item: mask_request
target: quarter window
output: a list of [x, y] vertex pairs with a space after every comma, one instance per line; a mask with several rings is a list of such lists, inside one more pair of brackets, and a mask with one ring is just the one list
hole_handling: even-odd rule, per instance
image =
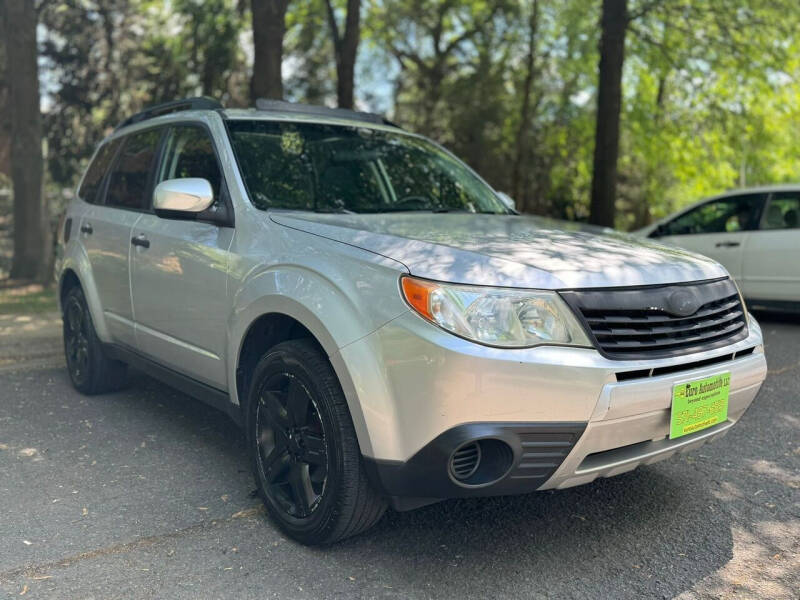
[[711, 201], [693, 209], [666, 224], [663, 229], [663, 235], [677, 235], [723, 233], [732, 233], [740, 231], [747, 231], [755, 229], [763, 200], [763, 195], [758, 194], [734, 196]]
[[800, 192], [780, 192], [774, 194], [770, 200], [763, 223], [762, 229], [769, 230], [791, 229], [800, 228]]
[[109, 168], [119, 146], [119, 140], [114, 140], [100, 147], [88, 168], [78, 191], [78, 196], [86, 202], [93, 204], [98, 203], [101, 199], [99, 196], [101, 192], [101, 188], [104, 177]]
[[161, 129], [151, 129], [143, 132], [131, 134], [126, 138], [118, 160], [110, 179], [106, 200], [106, 204], [117, 207], [138, 210], [146, 210], [150, 207], [149, 188], [149, 175], [152, 168], [161, 134]]

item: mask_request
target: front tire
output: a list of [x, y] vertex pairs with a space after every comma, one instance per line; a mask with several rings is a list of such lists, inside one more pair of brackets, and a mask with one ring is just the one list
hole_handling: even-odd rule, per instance
[[270, 517], [287, 535], [306, 545], [329, 544], [357, 534], [375, 524], [386, 510], [386, 501], [372, 489], [365, 473], [355, 432], [345, 398], [330, 363], [311, 340], [292, 340], [276, 345], [263, 356], [255, 368], [251, 381], [246, 419], [248, 448], [258, 489]]
[[66, 295], [62, 305], [63, 337], [67, 369], [74, 387], [83, 394], [92, 395], [118, 390], [127, 383], [127, 366], [123, 363], [107, 357], [102, 344], [97, 336], [83, 292], [80, 287], [73, 287]]

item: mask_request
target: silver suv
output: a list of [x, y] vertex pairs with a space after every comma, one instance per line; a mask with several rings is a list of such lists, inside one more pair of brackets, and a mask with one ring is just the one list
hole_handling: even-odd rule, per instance
[[751, 404], [767, 372], [760, 331], [723, 266], [705, 257], [616, 234], [516, 214], [489, 185], [443, 148], [371, 114], [261, 101], [254, 110], [226, 110], [210, 99], [192, 99], [153, 108], [126, 120], [100, 145], [64, 218], [58, 274], [68, 372], [77, 390], [92, 395], [122, 386], [128, 365], [151, 374], [224, 411], [243, 427], [257, 485], [271, 518], [290, 536], [304, 543], [330, 543], [364, 530], [378, 521], [388, 505], [402, 511], [447, 498], [512, 494], [573, 486], [627, 471], [700, 445], [727, 432]]

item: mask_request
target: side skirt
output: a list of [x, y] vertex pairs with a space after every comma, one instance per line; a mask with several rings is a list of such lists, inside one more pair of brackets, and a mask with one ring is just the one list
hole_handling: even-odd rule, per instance
[[198, 381], [153, 361], [130, 349], [114, 344], [105, 344], [104, 348], [109, 357], [121, 361], [138, 370], [210, 406], [227, 414], [240, 428], [243, 424], [241, 413], [238, 406], [232, 403], [228, 393]]

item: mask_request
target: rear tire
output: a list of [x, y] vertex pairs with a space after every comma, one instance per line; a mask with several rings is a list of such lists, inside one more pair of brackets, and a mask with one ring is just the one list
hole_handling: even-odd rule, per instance
[[271, 519], [290, 537], [306, 545], [330, 544], [359, 533], [374, 525], [384, 514], [388, 503], [372, 489], [366, 476], [356, 435], [341, 386], [327, 358], [312, 341], [303, 339], [283, 342], [270, 349], [259, 361], [253, 373], [248, 398], [246, 421], [247, 444], [258, 489]]
[[127, 367], [124, 363], [108, 358], [101, 342], [97, 336], [84, 295], [80, 287], [73, 287], [66, 295], [62, 306], [63, 336], [67, 369], [74, 387], [83, 394], [92, 395], [113, 391], [122, 388], [127, 382]]

